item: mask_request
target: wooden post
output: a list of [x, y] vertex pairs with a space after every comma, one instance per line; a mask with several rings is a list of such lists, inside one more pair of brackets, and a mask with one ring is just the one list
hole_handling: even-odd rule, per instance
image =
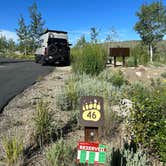
[[[84, 131], [85, 135], [85, 142], [92, 142], [99, 143], [99, 132], [98, 127], [85, 127]], [[95, 166], [105, 166], [102, 164], [95, 164]], [[86, 164], [86, 166], [94, 166], [94, 164], [88, 165], [90, 164]]]
[[[84, 126], [84, 141], [88, 143], [95, 143], [99, 144], [100, 140], [99, 139], [99, 127], [104, 125], [104, 107], [103, 98], [98, 96], [82, 96], [81, 99], [80, 110], [81, 108], [80, 119], [80, 124]], [[90, 164], [90, 165], [86, 163], [84, 166], [103, 166], [103, 164]]]
[[114, 67], [116, 67], [116, 56], [114, 56]]
[[125, 67], [125, 56], [122, 56], [123, 60], [123, 67]]
[[85, 127], [85, 131], [84, 129], [85, 135], [85, 142], [99, 142], [99, 136], [98, 127]]

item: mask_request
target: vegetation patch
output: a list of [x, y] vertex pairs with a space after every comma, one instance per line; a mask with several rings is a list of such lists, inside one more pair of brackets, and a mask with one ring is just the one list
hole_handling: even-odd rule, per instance
[[164, 73], [161, 73], [161, 77], [166, 78], [166, 72], [162, 72]]
[[62, 138], [55, 143], [49, 148], [47, 150], [45, 154], [45, 157], [49, 166], [61, 166], [74, 165], [75, 160], [76, 156], [76, 150], [74, 153], [75, 144], [73, 147], [72, 143], [68, 143], [64, 140]]
[[151, 152], [156, 154], [160, 156], [161, 161], [166, 162], [166, 147], [164, 142], [166, 141], [166, 115], [166, 104], [165, 100], [166, 96], [166, 88], [165, 84], [159, 83], [159, 79], [157, 82], [153, 81], [151, 86], [149, 87], [140, 86], [136, 88], [128, 90], [128, 94], [133, 102], [135, 103], [134, 106], [131, 117], [130, 126], [135, 141], [143, 147], [149, 149]]
[[101, 45], [95, 44], [85, 44], [87, 45], [82, 48], [73, 48], [72, 53], [72, 68], [75, 73], [79, 73], [84, 74], [82, 73], [93, 75], [97, 75], [102, 71], [104, 70], [106, 61], [106, 50]]
[[39, 101], [36, 107], [36, 113], [34, 117], [35, 127], [35, 135], [37, 143], [41, 147], [45, 144], [43, 143], [49, 142], [51, 139], [52, 132], [53, 128], [52, 123], [53, 119], [52, 118], [52, 114], [49, 109], [48, 104], [48, 103], [41, 101]]
[[[13, 136], [9, 134], [9, 135], [3, 137], [2, 143], [4, 152], [5, 154], [4, 158], [2, 162], [3, 163], [9, 166], [14, 166], [14, 165], [19, 163], [21, 160], [21, 158], [23, 154], [23, 141], [21, 137], [15, 135]], [[1, 164], [1, 160], [0, 162]]]

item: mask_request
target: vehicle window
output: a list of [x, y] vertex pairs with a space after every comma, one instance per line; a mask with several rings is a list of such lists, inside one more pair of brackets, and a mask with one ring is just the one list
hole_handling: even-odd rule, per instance
[[37, 43], [40, 48], [43, 44], [44, 42], [44, 39], [42, 39], [37, 42]]
[[52, 43], [56, 43], [62, 45], [66, 45], [67, 44], [67, 40], [65, 39], [61, 39], [53, 38], [49, 38], [48, 41], [48, 45], [50, 45]]

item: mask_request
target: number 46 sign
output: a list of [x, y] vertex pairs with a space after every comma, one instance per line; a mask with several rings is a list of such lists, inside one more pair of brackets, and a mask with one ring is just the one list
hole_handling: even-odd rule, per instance
[[80, 124], [84, 126], [98, 127], [103, 125], [104, 121], [104, 116], [103, 99], [102, 97], [94, 96], [84, 96], [82, 97], [81, 98], [81, 106], [80, 111], [81, 109], [80, 120]]

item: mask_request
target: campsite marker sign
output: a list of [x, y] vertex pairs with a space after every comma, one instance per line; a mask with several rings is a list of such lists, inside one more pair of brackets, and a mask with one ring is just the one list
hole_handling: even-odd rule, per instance
[[83, 164], [87, 163], [89, 164], [100, 165], [105, 163], [106, 157], [106, 146], [99, 143], [99, 133], [98, 128], [104, 125], [104, 109], [103, 98], [98, 96], [83, 96], [82, 98], [81, 96], [80, 108], [81, 112], [80, 113], [80, 124], [85, 127], [84, 134], [85, 132], [85, 142], [79, 142], [78, 145], [78, 151], [77, 160], [78, 162]]
[[98, 127], [103, 125], [104, 123], [104, 113], [103, 109], [104, 111], [103, 104], [103, 99], [102, 97], [94, 96], [83, 96], [81, 99], [81, 109], [80, 107], [81, 111], [80, 118], [80, 123], [82, 126], [93, 127]]

